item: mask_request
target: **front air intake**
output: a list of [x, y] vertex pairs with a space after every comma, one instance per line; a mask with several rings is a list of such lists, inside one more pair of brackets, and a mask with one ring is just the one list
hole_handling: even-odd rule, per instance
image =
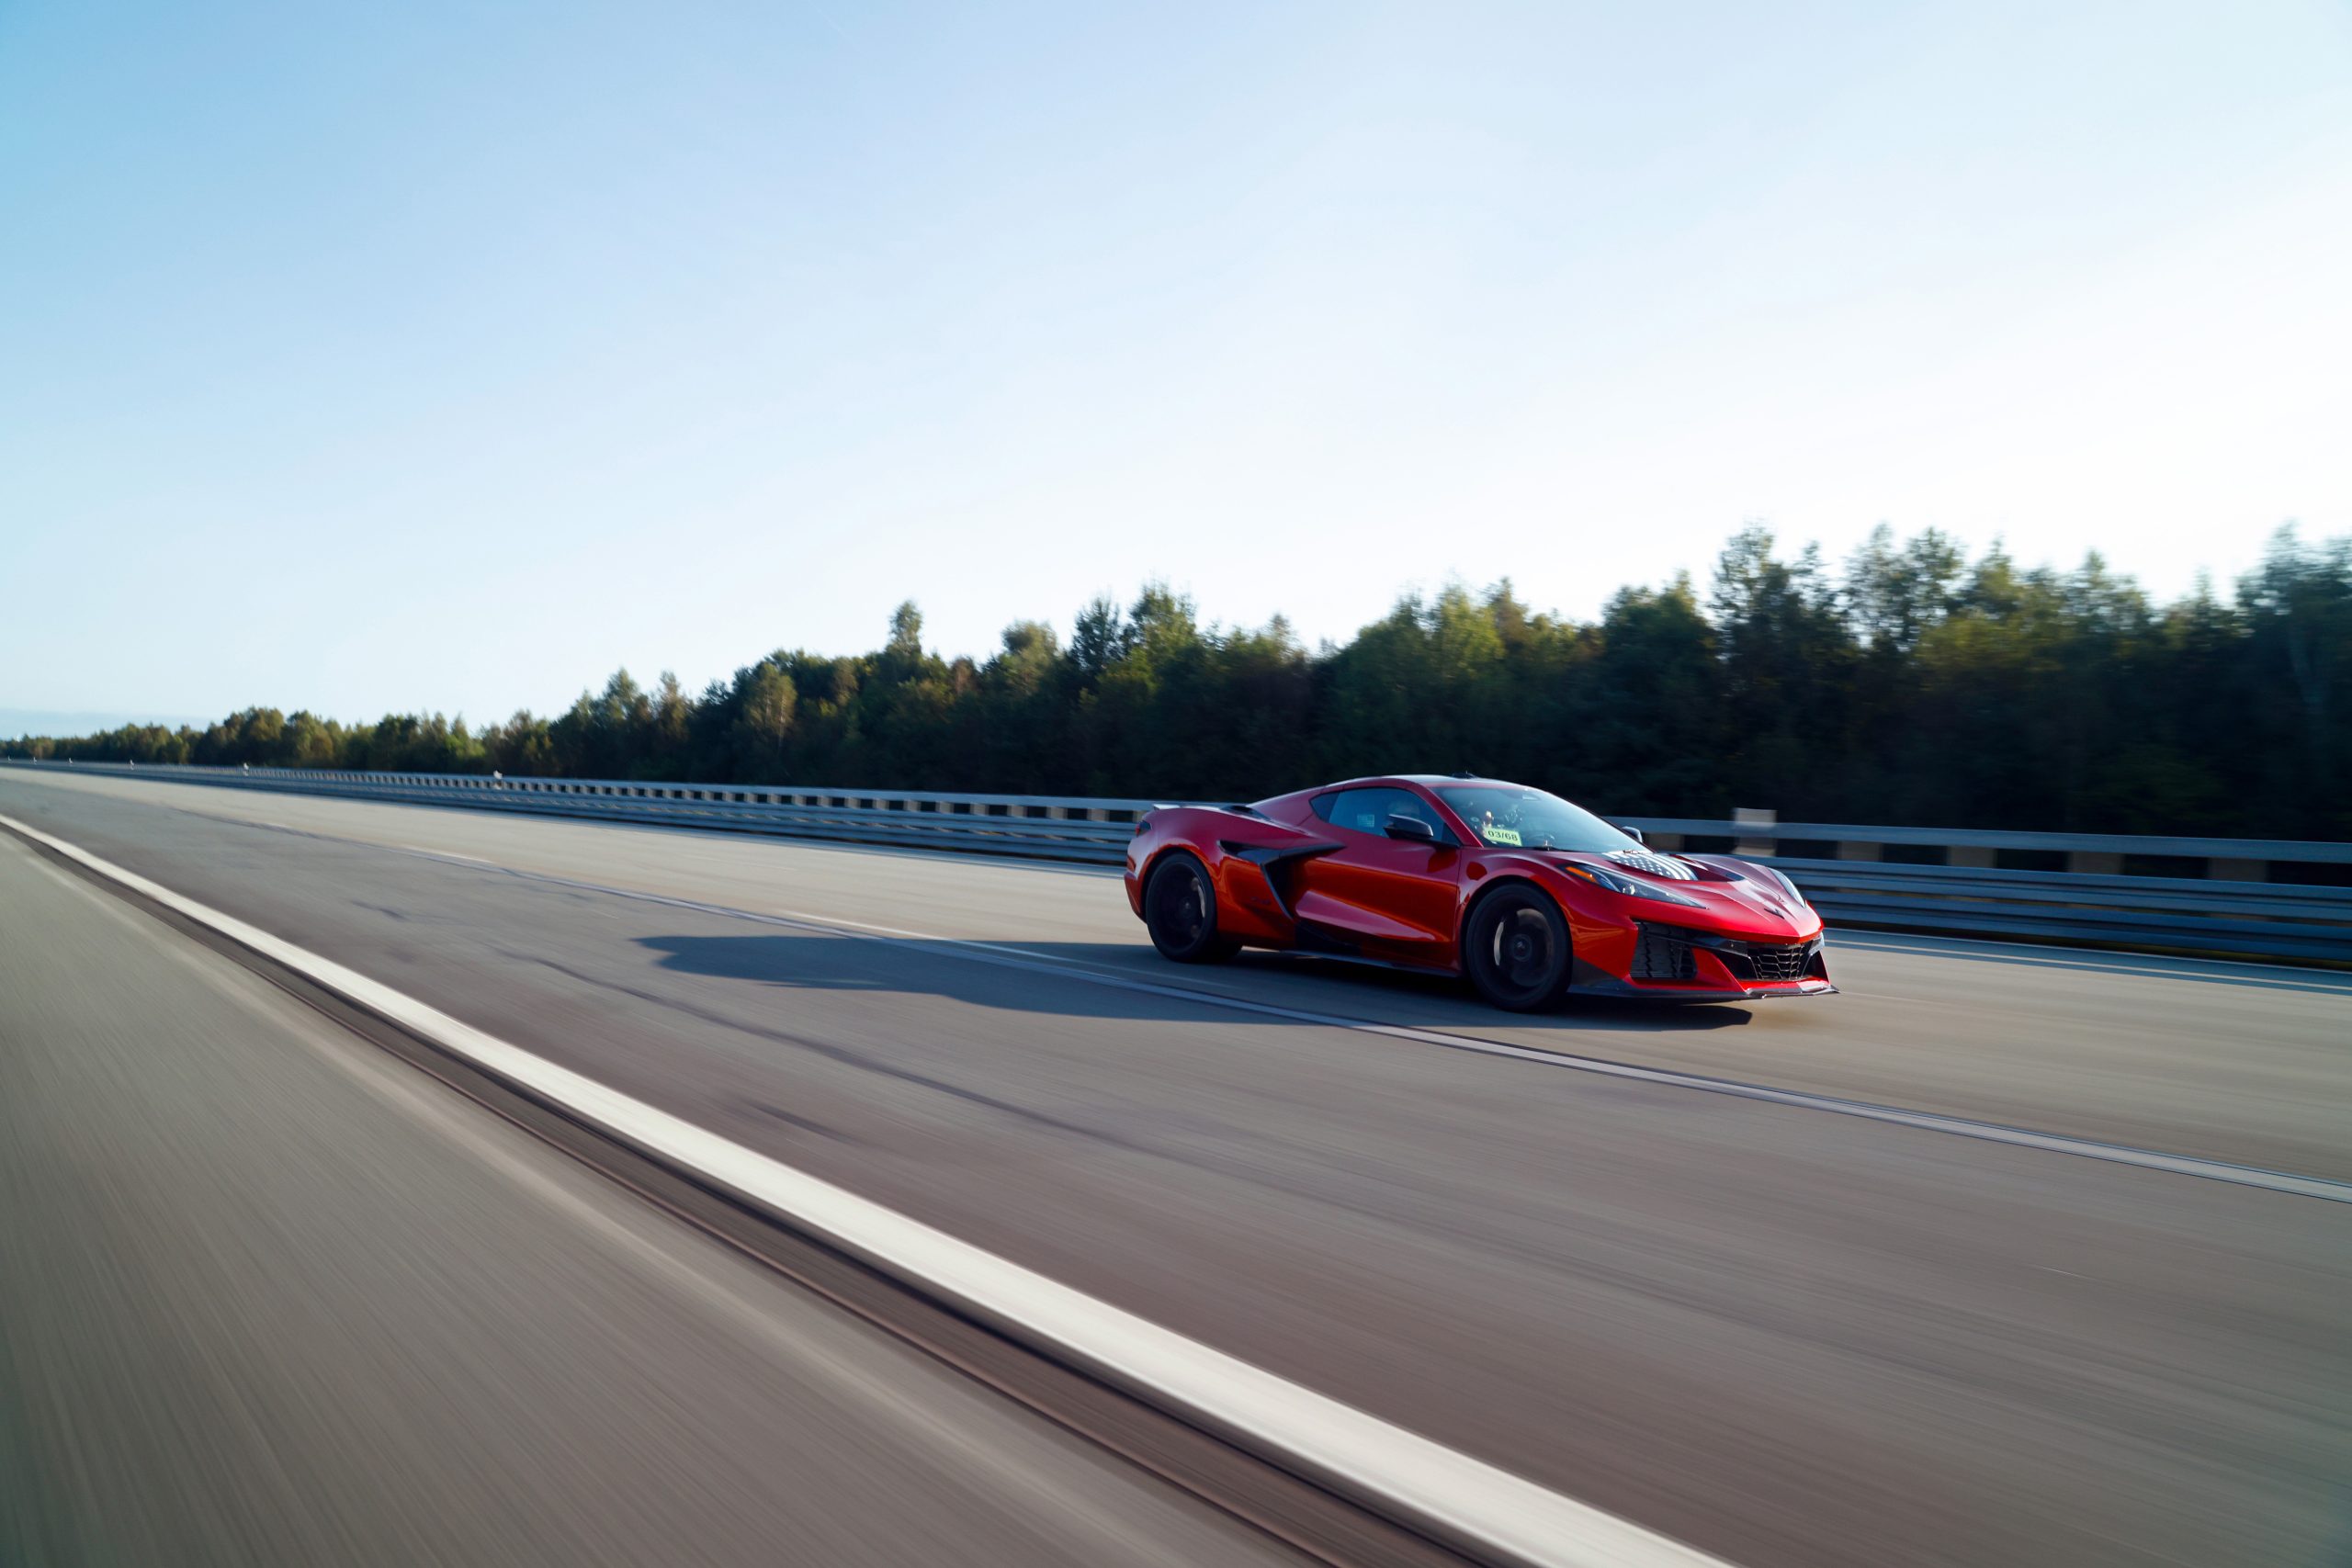
[[1690, 981], [1699, 978], [1694, 953], [1701, 947], [1713, 953], [1735, 980], [1743, 984], [1782, 983], [1826, 977], [1822, 964], [1822, 938], [1789, 944], [1753, 942], [1709, 932], [1644, 921], [1638, 923], [1636, 944], [1629, 974], [1634, 980]]
[[1632, 979], [1690, 982], [1698, 978], [1693, 945], [1670, 928], [1642, 922], [1637, 925], [1637, 942], [1629, 973]]

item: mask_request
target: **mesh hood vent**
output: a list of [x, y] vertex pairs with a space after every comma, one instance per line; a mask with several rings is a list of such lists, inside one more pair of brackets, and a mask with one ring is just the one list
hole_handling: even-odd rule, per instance
[[1608, 859], [1629, 869], [1675, 881], [1697, 881], [1697, 874], [1690, 866], [1643, 850], [1622, 850], [1608, 852]]

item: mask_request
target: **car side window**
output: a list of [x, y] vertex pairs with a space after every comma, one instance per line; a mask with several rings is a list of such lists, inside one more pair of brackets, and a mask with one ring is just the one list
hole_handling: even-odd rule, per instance
[[1390, 815], [1405, 815], [1430, 824], [1441, 843], [1454, 843], [1455, 836], [1429, 804], [1409, 791], [1391, 786], [1370, 786], [1333, 792], [1315, 798], [1312, 804], [1316, 815], [1335, 827], [1376, 837], [1384, 836]]

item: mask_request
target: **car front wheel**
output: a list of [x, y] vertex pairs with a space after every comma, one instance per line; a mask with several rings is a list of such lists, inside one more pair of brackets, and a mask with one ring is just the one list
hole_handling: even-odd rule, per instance
[[1511, 1011], [1531, 1011], [1548, 1008], [1562, 1000], [1569, 979], [1571, 950], [1568, 928], [1555, 901], [1535, 887], [1506, 886], [1487, 896], [1473, 909], [1464, 939], [1464, 966], [1476, 988], [1493, 1005]]

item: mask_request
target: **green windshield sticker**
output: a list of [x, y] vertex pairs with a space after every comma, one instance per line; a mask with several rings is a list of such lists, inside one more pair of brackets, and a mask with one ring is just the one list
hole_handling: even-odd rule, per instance
[[1519, 846], [1522, 844], [1521, 837], [1518, 830], [1488, 825], [1482, 829], [1483, 837], [1491, 844]]

